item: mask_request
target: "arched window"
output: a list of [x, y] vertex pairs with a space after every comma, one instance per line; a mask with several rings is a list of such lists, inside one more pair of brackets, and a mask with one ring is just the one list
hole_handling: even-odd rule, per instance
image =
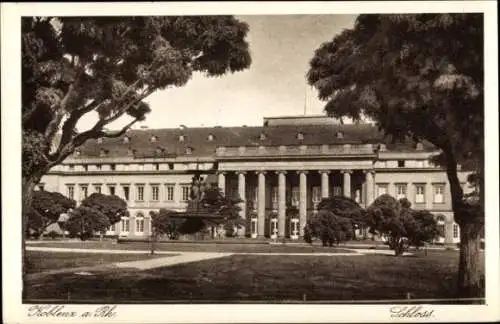
[[121, 234], [126, 235], [128, 235], [130, 230], [130, 221], [128, 217], [122, 217], [121, 222]]
[[144, 217], [143, 213], [140, 212], [136, 214], [135, 223], [135, 233], [140, 235], [144, 233]]

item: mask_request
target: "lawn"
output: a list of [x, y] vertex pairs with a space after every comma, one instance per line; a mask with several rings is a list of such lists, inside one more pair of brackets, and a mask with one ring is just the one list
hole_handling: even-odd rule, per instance
[[[340, 252], [345, 253], [353, 252], [346, 249], [338, 248], [324, 247], [316, 245], [300, 244], [295, 245], [291, 244], [280, 245], [239, 243], [224, 244], [208, 243], [158, 243], [156, 250], [161, 251], [186, 252], [225, 252], [244, 253], [248, 252], [269, 253], [311, 253], [315, 252], [332, 253]], [[150, 249], [150, 244], [146, 242], [141, 242], [115, 243], [112, 241], [85, 241], [83, 242], [75, 241], [71, 242], [58, 243], [52, 242], [37, 244], [28, 244], [28, 246], [43, 247], [69, 248], [76, 249], [101, 249], [124, 250], [142, 250], [146, 251]]]
[[269, 302], [326, 301], [346, 301], [392, 299], [404, 299], [408, 293], [414, 298], [453, 298], [457, 272], [458, 253], [451, 251], [432, 251], [426, 256], [421, 255], [406, 257], [399, 257], [379, 255], [351, 256], [294, 256], [274, 255], [235, 255], [228, 257], [145, 271], [118, 271], [112, 270], [92, 276], [83, 277], [72, 274], [59, 274], [28, 282], [25, 293], [26, 301], [64, 301], [81, 302], [119, 303], [136, 302], [240, 302], [265, 301]]
[[83, 267], [113, 263], [118, 262], [142, 260], [159, 257], [164, 257], [169, 256], [164, 254], [151, 256], [146, 254], [115, 254], [93, 253], [82, 253], [60, 252], [27, 251], [26, 251], [26, 269], [28, 274], [41, 272], [58, 269]]

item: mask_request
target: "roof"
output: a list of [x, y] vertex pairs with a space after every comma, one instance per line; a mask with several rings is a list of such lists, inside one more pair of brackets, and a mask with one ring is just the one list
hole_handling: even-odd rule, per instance
[[[306, 124], [304, 125], [288, 125], [240, 127], [210, 127], [155, 129], [142, 129], [130, 130], [123, 136], [119, 138], [102, 138], [100, 142], [96, 139], [88, 140], [80, 149], [80, 157], [99, 157], [103, 149], [107, 152], [107, 157], [121, 157], [130, 155], [131, 150], [135, 150], [134, 156], [140, 158], [164, 156], [169, 157], [185, 156], [202, 157], [214, 156], [216, 148], [220, 146], [232, 147], [247, 146], [313, 145], [331, 144], [357, 144], [378, 143], [384, 141], [382, 133], [372, 124], [328, 124], [316, 125]], [[410, 142], [400, 143], [395, 145], [387, 144], [387, 150], [393, 148], [399, 151], [404, 150], [414, 150], [414, 143]], [[301, 141], [297, 136], [298, 132], [304, 134]], [[342, 138], [337, 137], [337, 132], [343, 132]], [[125, 136], [129, 137], [128, 143], [123, 140]], [[184, 135], [184, 141], [179, 140], [180, 135]], [[209, 135], [213, 136], [213, 140], [209, 140]], [[154, 136], [156, 141], [150, 140]], [[186, 152], [189, 147], [191, 152]], [[261, 134], [265, 135], [261, 139]]]

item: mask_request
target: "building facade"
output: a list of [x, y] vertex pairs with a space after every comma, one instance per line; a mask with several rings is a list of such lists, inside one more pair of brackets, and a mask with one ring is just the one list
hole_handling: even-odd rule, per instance
[[[133, 237], [147, 237], [151, 232], [150, 211], [162, 208], [179, 211], [185, 210], [190, 193], [191, 177], [199, 171], [207, 182], [216, 182], [226, 195], [243, 198], [241, 216], [248, 221], [241, 234], [254, 238], [262, 237], [300, 239], [304, 232], [304, 226], [308, 218], [314, 213], [321, 198], [342, 195], [353, 198], [363, 207], [370, 205], [376, 197], [386, 193], [398, 198], [407, 197], [415, 209], [427, 209], [436, 216], [439, 226], [443, 227], [445, 235], [439, 239], [439, 243], [455, 243], [459, 241], [459, 227], [453, 220], [449, 185], [445, 172], [431, 163], [430, 158], [436, 151], [431, 144], [407, 142], [394, 144], [385, 140], [375, 126], [370, 124], [341, 124], [335, 119], [321, 116], [265, 117], [263, 127], [219, 127], [131, 130], [121, 138], [105, 138], [89, 141], [61, 164], [50, 171], [39, 184], [40, 189], [59, 192], [80, 202], [93, 192], [117, 195], [127, 201], [131, 215], [109, 229], [108, 234]], [[465, 192], [470, 190], [466, 182], [466, 171], [459, 174]]]

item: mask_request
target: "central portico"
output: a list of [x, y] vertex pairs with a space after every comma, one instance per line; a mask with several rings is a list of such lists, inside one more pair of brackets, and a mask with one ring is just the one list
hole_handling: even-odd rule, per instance
[[[347, 153], [355, 153], [344, 151], [343, 157], [325, 157], [313, 159], [314, 154], [307, 154], [307, 146], [300, 161], [294, 160], [294, 155], [288, 156], [281, 155], [279, 159], [268, 157], [252, 161], [244, 161], [232, 160], [227, 156], [228, 148], [218, 148], [218, 152], [223, 151], [227, 160], [218, 162], [218, 185], [225, 194], [234, 197], [238, 196], [244, 200], [242, 204], [241, 216], [246, 219], [249, 227], [243, 230], [243, 234], [253, 237], [289, 238], [294, 239], [304, 236], [304, 227], [309, 217], [317, 211], [317, 207], [322, 198], [326, 198], [338, 195], [343, 195], [354, 199], [363, 206], [367, 206], [373, 201], [375, 189], [373, 170], [373, 151], [370, 144], [370, 149], [365, 151], [367, 156], [362, 158], [359, 151], [355, 151], [356, 157], [346, 158]], [[238, 148], [240, 153], [244, 149]]]

